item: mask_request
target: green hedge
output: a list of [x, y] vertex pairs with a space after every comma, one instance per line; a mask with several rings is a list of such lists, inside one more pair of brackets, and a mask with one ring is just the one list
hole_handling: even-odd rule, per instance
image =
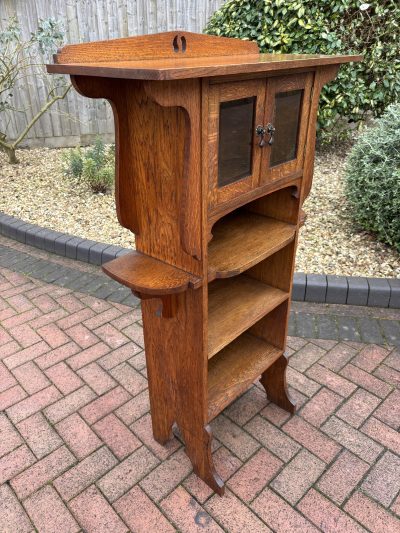
[[346, 178], [346, 194], [352, 209], [353, 218], [358, 225], [369, 231], [375, 232], [380, 240], [393, 246], [400, 252], [400, 104], [392, 104], [374, 126], [365, 130], [361, 135], [351, 152], [347, 163]]
[[400, 90], [400, 64], [399, 53], [400, 31], [400, 0], [373, 0], [367, 3], [356, 0], [228, 0], [211, 18], [205, 30], [206, 33], [257, 41], [262, 52], [339, 54], [364, 53], [364, 62], [342, 66], [337, 79], [326, 87], [322, 92], [319, 114], [319, 135], [328, 139], [337, 136], [341, 116], [354, 123], [363, 120], [367, 112], [378, 118], [389, 104], [399, 100]]

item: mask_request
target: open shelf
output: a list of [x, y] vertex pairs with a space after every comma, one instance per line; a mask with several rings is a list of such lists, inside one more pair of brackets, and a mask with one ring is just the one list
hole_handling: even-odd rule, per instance
[[208, 358], [212, 357], [261, 318], [275, 308], [289, 297], [288, 293], [242, 274], [234, 278], [215, 281], [209, 285], [208, 307]]
[[224, 278], [237, 275], [279, 250], [295, 238], [296, 226], [273, 218], [245, 211], [237, 211], [218, 221], [212, 229], [213, 237], [209, 245], [208, 256], [208, 275], [209, 281], [218, 278]]
[[216, 416], [240, 394], [246, 390], [257, 377], [274, 363], [282, 354], [282, 350], [246, 332], [226, 347], [216, 356], [209, 361], [208, 376], [208, 415], [209, 421]]

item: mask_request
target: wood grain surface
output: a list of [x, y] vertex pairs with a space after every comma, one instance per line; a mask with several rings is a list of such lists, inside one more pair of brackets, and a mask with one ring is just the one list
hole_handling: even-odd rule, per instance
[[[324, 84], [334, 77], [340, 63], [358, 60], [359, 56], [261, 55], [254, 43], [180, 32], [65, 47], [57, 56], [58, 63], [47, 68], [52, 72], [71, 73], [74, 85], [81, 94], [94, 98], [107, 98], [112, 104], [116, 128], [116, 207], [120, 223], [136, 234], [136, 251], [103, 266], [108, 275], [126, 285], [141, 297], [150, 400], [154, 438], [164, 445], [170, 437], [173, 424], [177, 423], [195, 472], [218, 494], [223, 494], [224, 484], [215, 469], [211, 452], [212, 435], [208, 422], [248, 387], [259, 376], [269, 399], [292, 413], [295, 407], [288, 394], [285, 374], [287, 362], [283, 355], [286, 341], [295, 256], [302, 203], [311, 186], [319, 92]], [[240, 146], [240, 117], [231, 126], [236, 130], [235, 144], [224, 137], [227, 168], [238, 168], [238, 154], [248, 154], [251, 144], [252, 164], [248, 176], [239, 175], [233, 184], [230, 172], [218, 186], [220, 103], [255, 97], [254, 131], [247, 112], [238, 116], [246, 119], [246, 147]], [[258, 123], [264, 125], [275, 120], [277, 94], [303, 90], [297, 139], [297, 151], [289, 142], [281, 144], [283, 155], [274, 160], [284, 162], [271, 166], [271, 144], [261, 142], [255, 131]]]
[[351, 61], [359, 61], [362, 56], [335, 56], [300, 54], [258, 54], [258, 47], [255, 42], [180, 31], [157, 34], [63, 46], [54, 57], [54, 64], [47, 65], [48, 72], [54, 73], [132, 79], [153, 80], [166, 80], [226, 75], [232, 74], [265, 72], [273, 70], [298, 68], [329, 64], [338, 64]]
[[251, 385], [253, 381], [280, 357], [283, 351], [248, 333], [244, 333], [209, 361], [208, 382], [208, 415], [209, 421], [216, 416], [234, 399]]
[[113, 260], [102, 265], [103, 271], [109, 276], [115, 280], [137, 292], [145, 295], [158, 296], [169, 294], [173, 294], [185, 291], [190, 287], [195, 288], [201, 285], [202, 280], [182, 270], [168, 264], [136, 251], [134, 251]]
[[239, 276], [224, 280], [217, 280], [209, 285], [208, 304], [208, 357], [210, 358], [266, 314], [288, 298], [288, 293], [253, 279], [242, 274]]
[[60, 49], [54, 57], [55, 64], [98, 63], [113, 61], [119, 62], [126, 61], [139, 61], [159, 59], [173, 59], [201, 57], [224, 56], [250, 54], [258, 53], [258, 46], [255, 42], [183, 31], [178, 30], [154, 34], [77, 44], [67, 45]]
[[212, 233], [213, 237], [209, 245], [208, 254], [208, 271], [209, 281], [218, 278], [232, 277], [243, 272], [277, 251], [293, 240], [295, 236], [296, 225], [286, 223], [270, 217], [244, 211], [237, 211], [221, 219], [213, 226]]

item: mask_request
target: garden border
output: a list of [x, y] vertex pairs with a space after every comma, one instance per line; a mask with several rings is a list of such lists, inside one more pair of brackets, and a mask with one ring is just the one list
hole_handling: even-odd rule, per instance
[[[292, 297], [293, 301], [302, 301], [318, 303], [343, 304], [400, 309], [400, 279], [390, 278], [374, 278], [313, 274], [295, 273], [293, 286]], [[129, 253], [130, 249], [78, 237], [38, 226], [24, 221], [16, 217], [0, 212], [0, 234], [17, 241], [60, 256], [78, 260], [98, 266], [117, 257]]]

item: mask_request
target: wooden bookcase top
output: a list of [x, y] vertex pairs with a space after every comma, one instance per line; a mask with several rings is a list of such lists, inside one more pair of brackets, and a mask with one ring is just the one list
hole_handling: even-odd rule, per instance
[[54, 57], [54, 64], [47, 65], [48, 72], [52, 73], [130, 79], [153, 80], [169, 80], [264, 72], [344, 63], [361, 60], [363, 56], [353, 55], [273, 54], [260, 54], [256, 43], [242, 40], [194, 33], [177, 31], [141, 36], [71, 45], [64, 46]]

